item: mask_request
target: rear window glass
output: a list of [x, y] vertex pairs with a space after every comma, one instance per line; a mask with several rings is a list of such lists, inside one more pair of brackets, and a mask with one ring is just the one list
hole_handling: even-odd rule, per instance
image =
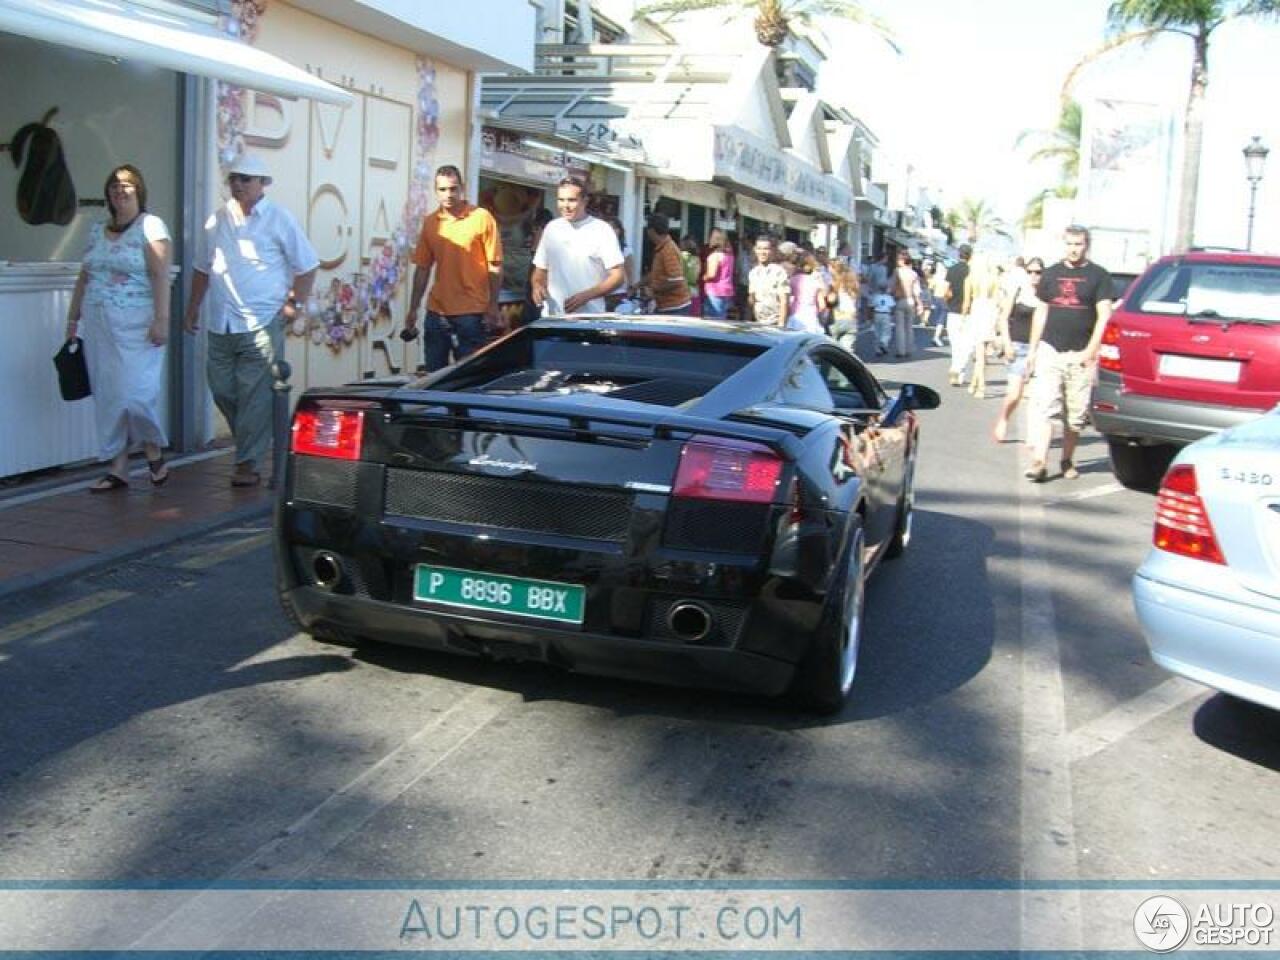
[[455, 367], [434, 382], [432, 388], [492, 394], [561, 394], [594, 393], [614, 398], [668, 406], [686, 406], [759, 356], [766, 348], [759, 344], [701, 339], [650, 331], [588, 331], [568, 333], [530, 328], [508, 339], [486, 352]]
[[679, 339], [664, 341], [658, 338], [648, 339], [634, 334], [604, 339], [540, 337], [533, 341], [531, 366], [536, 369], [576, 369], [603, 368], [658, 372], [669, 374], [685, 373], [722, 379], [735, 372], [761, 352], [759, 348], [729, 352], [722, 345]]
[[1280, 267], [1237, 264], [1177, 262], [1164, 265], [1143, 284], [1129, 308], [1144, 313], [1259, 321], [1280, 324]]

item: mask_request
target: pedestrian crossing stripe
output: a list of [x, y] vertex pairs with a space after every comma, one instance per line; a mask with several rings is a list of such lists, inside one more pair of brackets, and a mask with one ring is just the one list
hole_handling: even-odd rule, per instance
[[262, 532], [238, 541], [233, 542], [219, 548], [201, 553], [178, 563], [177, 567], [184, 570], [204, 570], [241, 554], [249, 552], [267, 543], [270, 537], [269, 532]]
[[118, 590], [104, 590], [61, 605], [37, 615], [0, 629], [0, 645], [11, 643], [42, 632], [51, 628], [77, 619], [104, 607], [134, 595], [130, 592]]

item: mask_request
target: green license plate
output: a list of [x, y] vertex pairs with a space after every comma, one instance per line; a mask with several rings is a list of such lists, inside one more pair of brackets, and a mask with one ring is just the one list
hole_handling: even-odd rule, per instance
[[419, 564], [415, 570], [414, 599], [476, 610], [494, 611], [569, 623], [582, 624], [586, 589], [580, 585], [509, 577], [450, 568]]

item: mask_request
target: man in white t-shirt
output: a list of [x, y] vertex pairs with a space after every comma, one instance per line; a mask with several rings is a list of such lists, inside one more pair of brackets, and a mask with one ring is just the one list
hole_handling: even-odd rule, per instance
[[533, 259], [532, 295], [534, 303], [543, 307], [545, 314], [605, 313], [604, 297], [624, 282], [623, 256], [615, 232], [609, 224], [587, 214], [587, 188], [580, 179], [569, 177], [559, 183], [557, 193], [557, 205], [561, 217], [546, 225]]

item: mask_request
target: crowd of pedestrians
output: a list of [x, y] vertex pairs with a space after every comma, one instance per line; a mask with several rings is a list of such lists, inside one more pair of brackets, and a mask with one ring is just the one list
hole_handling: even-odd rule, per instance
[[[532, 258], [523, 309], [511, 323], [527, 323], [546, 315], [615, 312], [737, 320], [830, 336], [867, 360], [912, 357], [921, 325], [937, 348], [950, 347], [949, 383], [984, 399], [988, 362], [1006, 363], [1005, 395], [990, 434], [997, 443], [1007, 442], [1014, 413], [1027, 396], [1028, 480], [1047, 480], [1054, 419], [1063, 423], [1059, 476], [1075, 478], [1075, 447], [1087, 413], [1094, 368], [1113, 294], [1110, 275], [1088, 259], [1089, 231], [1077, 226], [1066, 230], [1064, 258], [1047, 266], [1038, 256], [1004, 265], [961, 245], [954, 264], [915, 260], [907, 248], [890, 248], [860, 270], [846, 245], [831, 257], [823, 249], [762, 233], [748, 242], [716, 227], [702, 246], [691, 236], [678, 238], [663, 212], [645, 218], [643, 275], [633, 285], [635, 258], [620, 220], [592, 216], [586, 182], [567, 176], [557, 187], [558, 218], [543, 210], [531, 233]], [[280, 355], [283, 324], [291, 321], [310, 293], [319, 261], [295, 218], [263, 195], [272, 178], [261, 160], [243, 156], [228, 174], [230, 199], [208, 219], [197, 255], [184, 326], [195, 333], [203, 311], [208, 332], [208, 379], [216, 402], [231, 427], [236, 444], [235, 486], [256, 484], [269, 442], [271, 362]], [[166, 441], [156, 410], [168, 315], [169, 234], [162, 221], [146, 212], [146, 188], [138, 169], [125, 164], [110, 173], [104, 192], [110, 217], [94, 234], [68, 312], [67, 339], [84, 334], [95, 391], [102, 459], [109, 467], [92, 491], [125, 489], [127, 457], [134, 446], [143, 447], [154, 485], [169, 476], [161, 453]], [[402, 338], [423, 337], [423, 365], [430, 371], [464, 358], [507, 329], [497, 304], [504, 256], [494, 215], [466, 199], [463, 172], [448, 164], [435, 172], [436, 209], [424, 218], [412, 259], [415, 266]]]

